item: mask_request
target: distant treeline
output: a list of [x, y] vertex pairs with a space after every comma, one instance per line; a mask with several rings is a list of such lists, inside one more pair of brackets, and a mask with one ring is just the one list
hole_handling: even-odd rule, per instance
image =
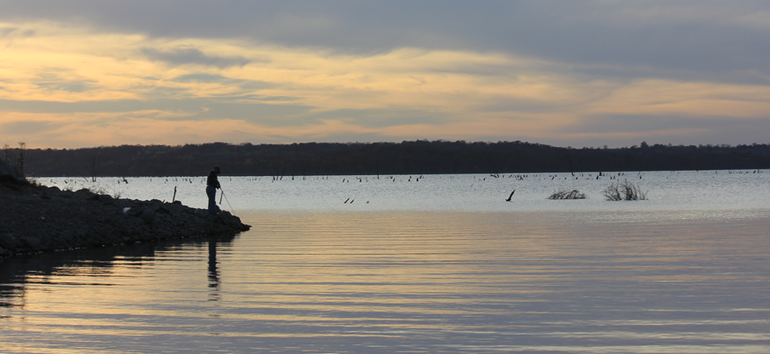
[[397, 143], [329, 143], [267, 144], [258, 145], [217, 143], [177, 146], [152, 145], [148, 146], [130, 145], [75, 149], [26, 149], [25, 172], [28, 176], [48, 177], [63, 176], [88, 178], [102, 176], [203, 176], [214, 166], [220, 166], [224, 175], [285, 176], [354, 174], [359, 175], [484, 173], [492, 174], [550, 172], [689, 170], [732, 169], [770, 169], [770, 145], [762, 144], [731, 146], [721, 145], [681, 146], [643, 144], [627, 148], [564, 148], [518, 141], [492, 143], [455, 141], [425, 141], [420, 140]]

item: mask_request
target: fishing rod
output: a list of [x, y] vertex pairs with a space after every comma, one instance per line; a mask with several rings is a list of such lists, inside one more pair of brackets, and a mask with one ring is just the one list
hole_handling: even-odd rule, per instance
[[231, 212], [234, 216], [234, 210], [231, 205], [228, 198], [226, 196], [223, 190], [220, 187], [221, 195], [220, 200], [220, 204], [221, 206], [222, 198], [223, 196], [231, 210]]

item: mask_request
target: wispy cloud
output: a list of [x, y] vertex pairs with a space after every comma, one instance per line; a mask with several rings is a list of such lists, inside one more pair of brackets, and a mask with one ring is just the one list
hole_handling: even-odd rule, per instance
[[230, 57], [213, 56], [207, 55], [197, 48], [191, 47], [178, 47], [166, 50], [161, 50], [153, 48], [141, 48], [141, 53], [151, 60], [156, 61], [164, 62], [172, 66], [190, 64], [216, 67], [222, 69], [229, 67], [236, 66], [242, 67], [250, 62], [248, 59], [236, 56]]

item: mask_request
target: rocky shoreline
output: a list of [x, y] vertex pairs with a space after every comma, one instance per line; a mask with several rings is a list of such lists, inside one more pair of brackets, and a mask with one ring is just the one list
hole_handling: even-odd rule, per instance
[[179, 202], [167, 203], [156, 200], [146, 201], [114, 198], [108, 195], [100, 195], [85, 189], [77, 191], [63, 191], [56, 187], [38, 186], [23, 180], [0, 179], [0, 258], [18, 254], [36, 253], [173, 239], [199, 237], [228, 237], [250, 229], [249, 225], [243, 224], [239, 218], [225, 211], [221, 211], [215, 216], [209, 216], [206, 210], [188, 207]]

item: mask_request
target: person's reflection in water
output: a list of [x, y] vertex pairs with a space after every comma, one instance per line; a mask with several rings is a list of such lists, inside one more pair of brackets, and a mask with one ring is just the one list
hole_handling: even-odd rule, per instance
[[219, 296], [220, 284], [218, 271], [217, 258], [217, 241], [213, 239], [209, 241], [208, 250], [209, 250], [208, 267], [208, 278], [209, 282], [208, 286], [211, 291], [209, 295], [209, 301], [219, 301]]

